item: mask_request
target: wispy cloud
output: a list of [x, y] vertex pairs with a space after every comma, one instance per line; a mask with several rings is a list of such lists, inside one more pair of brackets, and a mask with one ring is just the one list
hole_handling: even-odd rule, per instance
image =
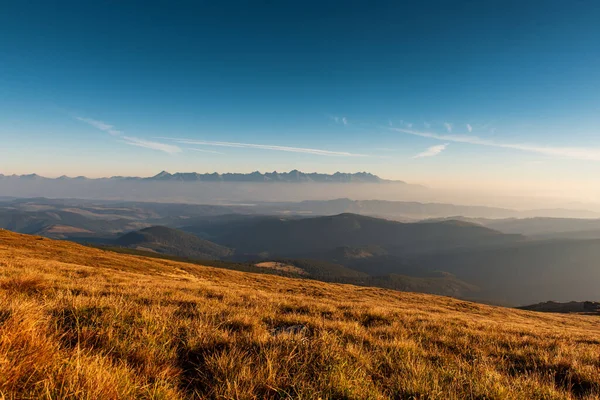
[[103, 131], [115, 136], [121, 135], [123, 133], [120, 131], [115, 129], [112, 125], [96, 120], [90, 118], [76, 117], [74, 118], [77, 120], [83, 122], [95, 128]]
[[471, 133], [473, 129], [471, 125], [470, 124], [466, 124], [466, 127], [469, 133]]
[[428, 122], [424, 122], [423, 124], [426, 129], [430, 129], [431, 128], [431, 124]]
[[242, 148], [246, 148], [277, 151], [311, 154], [325, 156], [366, 157], [368, 155], [339, 151], [334, 151], [319, 149], [294, 147], [274, 145], [256, 144], [230, 142], [212, 141], [208, 141], [162, 137], [158, 139], [172, 140], [180, 144], [212, 146]]
[[101, 121], [82, 117], [75, 117], [75, 119], [92, 126], [95, 128], [108, 133], [111, 135], [120, 137], [120, 141], [129, 145], [165, 152], [169, 154], [174, 154], [179, 153], [183, 150], [179, 146], [147, 140], [129, 136], [124, 136], [122, 131], [117, 130], [114, 126]]
[[331, 115], [328, 117], [336, 123], [336, 124], [340, 124], [347, 125], [349, 124], [347, 117], [343, 116], [337, 116]]
[[445, 121], [444, 126], [448, 133], [451, 133], [452, 131], [452, 124], [448, 122], [446, 122]]
[[206, 153], [219, 154], [225, 154], [223, 153], [218, 151], [210, 150], [195, 148], [188, 148], [185, 150], [189, 150], [193, 151]]
[[124, 143], [134, 146], [141, 147], [149, 149], [156, 150], [172, 154], [178, 153], [183, 150], [179, 147], [174, 145], [151, 141], [134, 137], [123, 136], [122, 138]]
[[417, 158], [432, 157], [437, 155], [444, 151], [449, 144], [445, 143], [440, 145], [432, 146], [428, 148], [424, 151], [414, 156], [413, 158]]
[[412, 130], [397, 128], [387, 128], [395, 131], [417, 136], [449, 142], [465, 143], [469, 144], [510, 149], [552, 156], [574, 159], [600, 161], [600, 148], [557, 147], [547, 146], [532, 144], [507, 143], [481, 138], [476, 136], [464, 135], [441, 134], [426, 132], [421, 132]]

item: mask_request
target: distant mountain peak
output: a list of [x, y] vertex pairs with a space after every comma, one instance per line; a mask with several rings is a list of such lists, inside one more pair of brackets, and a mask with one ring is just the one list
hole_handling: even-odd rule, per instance
[[164, 179], [174, 176], [168, 172], [164, 170], [162, 171], [156, 175], [150, 178], [153, 179]]
[[28, 179], [33, 179], [42, 178], [37, 174], [34, 173], [30, 174], [22, 175], [19, 177], [23, 178]]

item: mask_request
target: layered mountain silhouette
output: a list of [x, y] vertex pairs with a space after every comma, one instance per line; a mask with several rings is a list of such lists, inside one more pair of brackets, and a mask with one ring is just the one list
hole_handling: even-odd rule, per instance
[[[570, 220], [578, 218], [599, 218], [600, 214], [587, 210], [565, 209], [544, 209], [518, 210], [496, 207], [469, 205], [461, 205], [445, 203], [428, 203], [409, 201], [363, 200], [354, 200], [347, 198], [328, 200], [313, 200], [275, 205], [290, 212], [307, 212], [318, 215], [328, 215], [344, 213], [353, 213], [365, 215], [394, 218], [427, 219], [438, 218], [465, 219], [469, 222], [480, 223], [488, 227], [487, 222], [493, 223], [498, 219], [520, 219], [516, 221], [523, 221], [522, 219], [531, 219], [531, 221], [524, 220], [525, 225], [536, 223], [533, 217], [553, 217], [558, 220], [562, 218], [567, 225]], [[491, 221], [469, 220], [468, 218], [483, 218], [494, 219]], [[555, 223], [549, 222], [547, 227], [552, 227]], [[524, 233], [516, 230], [508, 233]], [[508, 225], [512, 225], [510, 221], [506, 221]], [[489, 225], [494, 229], [497, 227]]]
[[[597, 286], [600, 281], [600, 237], [598, 220], [543, 218], [509, 219], [498, 220], [461, 217], [405, 223], [349, 213], [326, 216], [309, 216], [287, 212], [288, 208], [301, 204], [203, 205], [32, 198], [19, 199], [0, 197], [0, 228], [103, 246], [117, 246], [128, 251], [147, 251], [154, 255], [167, 255], [199, 260], [214, 260], [245, 264], [248, 271], [274, 272], [265, 267], [254, 267], [259, 263], [289, 266], [275, 272], [298, 277], [442, 294], [509, 305], [524, 305], [544, 301], [599, 300]], [[362, 206], [371, 212], [378, 204], [341, 199], [313, 205], [315, 210], [334, 211], [340, 206], [351, 209]], [[382, 206], [392, 212], [403, 207], [402, 203], [382, 202]], [[270, 210], [274, 215], [263, 215]]]
[[[403, 181], [396, 181], [386, 180], [367, 172], [349, 173], [337, 172], [333, 174], [313, 173], [307, 173], [296, 170], [288, 172], [270, 172], [262, 173], [258, 171], [250, 173], [209, 173], [183, 172], [171, 173], [163, 171], [152, 177], [133, 177], [115, 176], [108, 178], [91, 179], [82, 176], [71, 178], [64, 175], [54, 179], [63, 181], [72, 180], [115, 180], [148, 181], [201, 182], [274, 182], [297, 183], [307, 182], [336, 183], [383, 183], [387, 182], [404, 183]], [[54, 178], [46, 178], [36, 174], [22, 175], [4, 175], [0, 174], [0, 179], [45, 180]]]
[[[164, 171], [145, 180], [170, 181], [195, 181], [218, 182], [290, 182], [294, 183], [307, 182], [348, 183], [366, 182], [371, 183], [375, 183], [392, 182], [380, 178], [377, 176], [366, 172], [352, 173], [343, 173], [337, 172], [333, 174], [309, 173], [305, 173], [297, 170], [293, 170], [289, 172], [280, 172], [261, 173], [257, 171], [248, 174], [238, 173], [206, 173], [202, 174], [196, 173], [176, 173], [172, 174]], [[395, 181], [394, 182], [399, 183], [402, 181]]]

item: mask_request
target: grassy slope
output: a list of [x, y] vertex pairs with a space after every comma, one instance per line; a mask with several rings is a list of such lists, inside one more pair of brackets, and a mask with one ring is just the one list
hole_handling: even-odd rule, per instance
[[442, 297], [239, 272], [170, 261], [114, 253], [72, 244], [0, 231], [0, 398], [186, 398], [412, 398], [448, 399], [469, 398], [596, 398], [600, 393], [600, 319], [590, 316], [545, 314], [487, 306]]

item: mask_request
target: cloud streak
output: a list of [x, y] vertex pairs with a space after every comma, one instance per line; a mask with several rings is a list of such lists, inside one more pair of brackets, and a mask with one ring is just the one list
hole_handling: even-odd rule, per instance
[[157, 142], [147, 140], [134, 137], [123, 136], [122, 138], [124, 143], [134, 146], [165, 152], [169, 154], [174, 154], [179, 153], [183, 150], [181, 148], [175, 145], [168, 144]]
[[396, 128], [387, 128], [395, 131], [416, 136], [450, 142], [464, 143], [469, 144], [501, 148], [512, 149], [521, 151], [558, 157], [582, 160], [600, 161], [600, 148], [561, 147], [544, 146], [535, 144], [513, 143], [505, 143], [469, 135], [437, 134], [438, 133], [423, 132], [406, 129]]
[[255, 144], [245, 143], [195, 140], [160, 137], [159, 139], [172, 140], [180, 144], [211, 146], [239, 148], [245, 148], [289, 152], [310, 154], [324, 156], [351, 157], [364, 157], [368, 155], [339, 151], [334, 151], [319, 149], [294, 147], [274, 145]]
[[440, 145], [432, 146], [428, 148], [424, 151], [414, 156], [413, 158], [418, 159], [416, 158], [432, 157], [437, 155], [444, 151], [449, 144], [445, 143]]
[[[170, 154], [174, 154], [182, 152], [182, 150], [179, 146], [158, 142], [148, 140], [130, 136], [124, 136], [122, 131], [116, 130], [114, 126], [101, 121], [82, 117], [75, 117], [76, 120], [83, 122], [95, 128], [108, 133], [113, 136], [119, 137], [123, 143], [133, 146], [160, 151]], [[203, 151], [198, 149], [193, 149], [197, 151]], [[208, 152], [212, 151], [206, 150]]]
[[101, 130], [110, 134], [114, 136], [118, 136], [122, 134], [122, 132], [118, 130], [117, 130], [111, 125], [98, 120], [90, 119], [92, 118], [75, 117], [76, 120], [83, 122], [97, 129]]
[[466, 127], [469, 133], [471, 133], [473, 129], [471, 125], [470, 124], [466, 124]]
[[452, 124], [448, 122], [446, 122], [445, 121], [444, 126], [449, 134], [450, 133], [452, 132]]

